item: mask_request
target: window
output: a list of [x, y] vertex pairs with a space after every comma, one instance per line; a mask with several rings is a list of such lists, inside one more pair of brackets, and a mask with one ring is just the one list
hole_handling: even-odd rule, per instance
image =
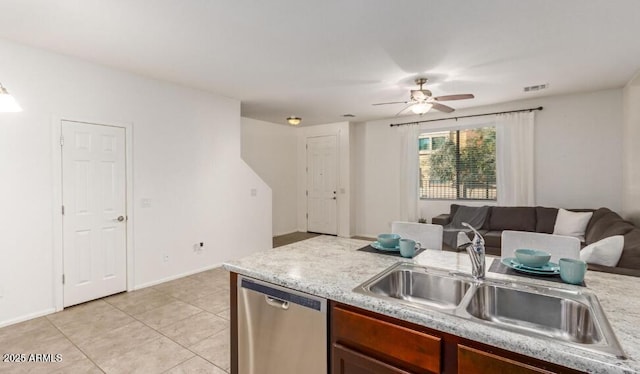
[[473, 129], [441, 132], [424, 133], [419, 136], [420, 198], [425, 199], [449, 199], [462, 200], [466, 199], [481, 200], [496, 200], [497, 193], [496, 186], [496, 134], [495, 127], [485, 127]]
[[432, 138], [433, 146], [432, 145], [432, 150], [437, 150], [441, 149], [444, 144], [446, 143], [447, 137], [445, 136], [437, 136]]
[[430, 142], [431, 138], [427, 137], [423, 138], [420, 138], [419, 141], [419, 150], [423, 150], [426, 151], [430, 150]]

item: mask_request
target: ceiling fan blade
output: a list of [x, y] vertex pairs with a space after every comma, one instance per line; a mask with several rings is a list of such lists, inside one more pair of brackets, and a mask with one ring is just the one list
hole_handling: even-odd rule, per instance
[[407, 101], [400, 101], [396, 102], [391, 102], [379, 103], [371, 104], [374, 106], [382, 105], [397, 104], [405, 104], [410, 103]]
[[433, 98], [437, 101], [445, 101], [456, 100], [471, 99], [475, 98], [473, 94], [457, 94], [455, 95], [448, 95], [435, 97]]
[[433, 105], [432, 108], [438, 110], [442, 112], [449, 113], [453, 112], [455, 109], [445, 105], [435, 102], [433, 102], [432, 105]]
[[413, 103], [409, 103], [411, 104], [407, 105], [394, 116], [396, 117], [398, 116], [413, 105]]

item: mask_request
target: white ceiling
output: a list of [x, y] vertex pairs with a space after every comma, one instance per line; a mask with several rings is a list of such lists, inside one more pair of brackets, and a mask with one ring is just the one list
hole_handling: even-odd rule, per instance
[[[371, 103], [406, 100], [416, 77], [428, 77], [434, 95], [473, 93], [477, 99], [447, 103], [456, 109], [532, 97], [623, 86], [640, 67], [640, 0], [545, 0], [527, 1], [505, 0], [323, 0], [317, 1], [284, 0], [0, 0], [0, 38], [35, 46], [148, 76], [194, 87], [242, 100], [242, 116], [283, 124], [288, 115], [302, 116], [304, 125], [343, 121], [342, 114], [353, 113], [356, 121], [393, 117], [403, 105], [373, 107]], [[522, 87], [544, 83], [551, 85], [545, 91], [525, 94]]]

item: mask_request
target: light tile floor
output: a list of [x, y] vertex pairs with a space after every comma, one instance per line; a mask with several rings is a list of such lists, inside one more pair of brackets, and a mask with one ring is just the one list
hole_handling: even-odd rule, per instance
[[230, 371], [229, 312], [229, 273], [221, 267], [129, 293], [123, 293], [68, 308], [60, 312], [0, 329], [0, 354], [25, 354], [28, 361], [30, 354], [61, 354], [61, 362], [36, 362], [8, 363], [0, 361], [0, 373], [173, 373], [204, 373], [223, 374]]

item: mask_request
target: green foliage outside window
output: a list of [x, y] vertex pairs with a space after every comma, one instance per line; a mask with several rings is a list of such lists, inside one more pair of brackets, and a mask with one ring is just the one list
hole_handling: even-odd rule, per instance
[[[468, 130], [452, 131], [448, 137], [432, 137], [432, 151], [429, 155], [419, 156], [425, 160], [421, 162], [421, 175], [421, 198], [470, 199], [477, 199], [496, 200], [496, 133], [494, 127]], [[442, 143], [436, 147], [436, 139], [442, 139]]]

